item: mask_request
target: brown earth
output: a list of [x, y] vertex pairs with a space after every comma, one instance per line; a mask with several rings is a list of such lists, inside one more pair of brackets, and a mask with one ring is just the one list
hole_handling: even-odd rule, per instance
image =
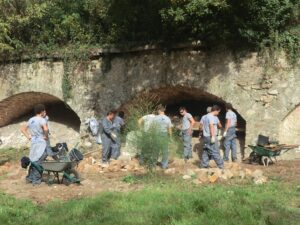
[[[146, 173], [144, 169], [138, 165], [138, 161], [135, 159], [128, 161], [129, 159], [113, 161], [108, 168], [103, 168], [99, 166], [94, 158], [90, 156], [80, 163], [77, 169], [80, 172], [82, 181], [80, 185], [72, 184], [68, 186], [63, 184], [55, 184], [49, 185], [44, 182], [40, 185], [34, 186], [25, 182], [27, 171], [21, 168], [17, 162], [7, 163], [0, 167], [0, 189], [6, 193], [13, 195], [17, 198], [24, 199], [29, 199], [38, 204], [43, 204], [56, 199], [64, 200], [80, 198], [86, 196], [91, 196], [101, 192], [110, 191], [125, 192], [137, 190], [143, 188], [143, 184], [137, 182], [132, 184], [126, 183], [122, 180], [126, 175], [133, 174], [141, 174]], [[227, 171], [225, 180], [235, 177], [242, 179], [247, 176], [252, 177], [259, 176], [268, 177], [270, 181], [271, 179], [287, 182], [300, 182], [300, 160], [294, 161], [280, 161], [268, 167], [264, 167], [260, 165], [253, 165], [238, 163], [226, 164]], [[186, 164], [180, 159], [172, 159], [168, 170], [163, 172], [159, 169], [162, 176], [172, 176], [177, 177], [192, 181], [195, 184], [200, 185], [204, 183], [215, 183], [218, 179], [223, 179], [224, 175], [219, 174], [215, 168], [205, 172], [197, 167], [198, 162], [195, 160]]]

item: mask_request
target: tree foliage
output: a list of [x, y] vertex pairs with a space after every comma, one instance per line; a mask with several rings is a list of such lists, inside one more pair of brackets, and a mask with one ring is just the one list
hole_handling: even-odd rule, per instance
[[108, 44], [120, 44], [159, 43], [163, 44], [194, 40], [200, 40], [206, 48], [214, 48], [224, 46], [232, 49], [248, 47], [253, 48], [269, 47], [282, 48], [293, 53], [299, 52], [299, 11], [300, 5], [299, 0], [142, 0], [50, 0], [0, 0], [0, 52], [22, 52], [32, 50], [36, 52], [48, 50], [57, 50], [65, 47], [80, 46], [102, 46]]

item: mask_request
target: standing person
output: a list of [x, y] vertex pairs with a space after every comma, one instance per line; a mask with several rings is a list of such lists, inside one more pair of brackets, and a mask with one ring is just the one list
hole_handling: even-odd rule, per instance
[[218, 105], [214, 105], [210, 114], [209, 112], [203, 122], [203, 132], [204, 146], [204, 150], [202, 156], [201, 166], [204, 168], [208, 168], [209, 164], [209, 161], [210, 157], [214, 160], [219, 168], [222, 169], [224, 168], [224, 164], [219, 151], [219, 146], [217, 137], [218, 131], [218, 122], [215, 117], [219, 115], [220, 111], [220, 107]]
[[236, 128], [237, 118], [236, 114], [233, 112], [233, 108], [232, 105], [228, 103], [227, 105], [226, 103], [226, 112], [227, 110], [226, 117], [226, 123], [224, 132], [223, 136], [225, 137], [224, 143], [225, 151], [224, 157], [224, 161], [229, 161], [229, 154], [231, 148], [231, 158], [234, 163], [237, 159], [237, 154], [236, 137]]
[[213, 107], [209, 106], [206, 111], [207, 111], [207, 114], [203, 115], [200, 120], [199, 127], [199, 146], [201, 146], [201, 148], [198, 148], [198, 156], [200, 161], [202, 160], [203, 148], [203, 130], [204, 122], [209, 112], [210, 113], [212, 108]]
[[193, 127], [195, 123], [195, 121], [190, 113], [188, 113], [185, 107], [181, 107], [180, 106], [179, 111], [182, 117], [183, 115], [182, 124], [182, 128], [181, 126], [183, 142], [184, 145], [183, 154], [185, 162], [187, 162], [188, 159], [192, 158], [192, 141]]
[[203, 129], [204, 121], [208, 114], [209, 113], [211, 112], [212, 107], [210, 106], [208, 107], [207, 108], [207, 114], [203, 115], [200, 120], [199, 133], [199, 137], [200, 139], [203, 134]]
[[109, 111], [106, 117], [102, 119], [101, 123], [101, 127], [100, 131], [102, 143], [102, 162], [100, 165], [107, 168], [110, 157], [111, 157], [113, 144], [115, 144], [117, 137], [117, 136], [114, 132], [113, 120], [114, 120], [116, 113], [115, 111]]
[[47, 144], [46, 148], [46, 152], [48, 156], [53, 156], [55, 155], [53, 151], [52, 150], [50, 142], [50, 137], [51, 133], [50, 132], [49, 117], [45, 111], [45, 115], [44, 113], [43, 117], [45, 120], [48, 127], [48, 138], [46, 142]]
[[159, 133], [161, 140], [160, 139], [162, 146], [162, 162], [161, 162], [163, 170], [168, 168], [168, 151], [169, 139], [172, 138], [172, 128], [173, 126], [169, 117], [165, 115], [165, 107], [163, 106], [159, 106], [158, 109], [158, 114], [154, 119], [154, 123], [156, 127], [156, 128]]
[[154, 113], [153, 111], [153, 113], [146, 115], [140, 118], [138, 121], [139, 126], [142, 127], [142, 125], [145, 132], [146, 132], [150, 129], [156, 115]]
[[[29, 119], [28, 123], [23, 127], [21, 128], [21, 132], [31, 141], [31, 145], [30, 149], [29, 158], [32, 164], [39, 166], [44, 161], [47, 156], [46, 150], [48, 138], [48, 129], [47, 122], [44, 118], [46, 114], [45, 105], [39, 104], [34, 107], [35, 116]], [[42, 177], [42, 172], [37, 169], [36, 167], [31, 165], [29, 171], [27, 178], [25, 179], [35, 185], [41, 183]]]
[[112, 153], [112, 157], [113, 159], [117, 159], [120, 155], [121, 141], [121, 130], [124, 125], [125, 125], [124, 120], [124, 112], [122, 111], [121, 110], [115, 118], [114, 118], [113, 122], [114, 132], [117, 136], [116, 142], [114, 144], [113, 142]]

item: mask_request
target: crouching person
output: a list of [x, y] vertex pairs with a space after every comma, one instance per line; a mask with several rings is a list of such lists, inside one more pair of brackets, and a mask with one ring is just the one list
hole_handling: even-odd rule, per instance
[[102, 161], [100, 164], [101, 166], [106, 167], [108, 166], [109, 159], [110, 159], [112, 155], [112, 151], [117, 140], [117, 135], [113, 132], [115, 128], [113, 125], [113, 121], [116, 115], [116, 113], [115, 111], [112, 111], [108, 112], [106, 117], [102, 119], [101, 123], [100, 124], [100, 131], [102, 143]]
[[40, 164], [44, 161], [47, 156], [46, 150], [48, 137], [48, 129], [47, 122], [44, 118], [46, 114], [45, 105], [39, 104], [34, 107], [35, 116], [29, 119], [28, 123], [23, 127], [22, 126], [21, 131], [31, 142], [29, 157], [31, 163], [26, 181], [35, 185], [41, 183], [42, 179], [42, 173]]

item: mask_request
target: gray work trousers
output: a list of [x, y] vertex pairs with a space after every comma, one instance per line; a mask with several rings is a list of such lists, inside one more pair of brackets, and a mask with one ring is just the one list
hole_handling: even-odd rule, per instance
[[189, 134], [189, 130], [184, 130], [182, 131], [183, 145], [184, 145], [183, 154], [184, 159], [188, 159], [192, 158], [192, 135]]
[[[28, 175], [26, 177], [27, 182], [29, 182], [33, 184], [40, 184], [42, 181], [42, 171], [41, 171], [35, 167], [40, 167], [42, 162], [46, 159], [47, 155], [46, 149], [45, 151], [39, 160], [32, 163], [29, 168], [28, 173]], [[33, 164], [35, 165], [32, 165]]]
[[103, 133], [101, 134], [102, 146], [102, 162], [108, 162], [110, 158], [111, 158], [113, 145], [115, 144], [113, 140], [105, 133]]
[[114, 142], [113, 140], [112, 147], [111, 158], [116, 159], [118, 159], [119, 155], [120, 157], [121, 141], [121, 135], [120, 133], [116, 133], [117, 137], [116, 141]]
[[235, 127], [230, 127], [227, 131], [227, 133], [225, 137], [224, 144], [225, 151], [224, 156], [224, 160], [227, 161], [229, 160], [229, 156], [230, 150], [232, 151], [231, 154], [231, 158], [232, 160], [236, 160], [237, 158], [237, 154], [236, 135], [236, 131]]
[[220, 155], [219, 146], [219, 144], [216, 136], [216, 141], [212, 145], [211, 141], [211, 137], [203, 137], [204, 143], [204, 147], [202, 156], [201, 167], [206, 168], [210, 165], [209, 164], [210, 158], [213, 159], [219, 168], [222, 169], [224, 168], [224, 164], [222, 159]]

